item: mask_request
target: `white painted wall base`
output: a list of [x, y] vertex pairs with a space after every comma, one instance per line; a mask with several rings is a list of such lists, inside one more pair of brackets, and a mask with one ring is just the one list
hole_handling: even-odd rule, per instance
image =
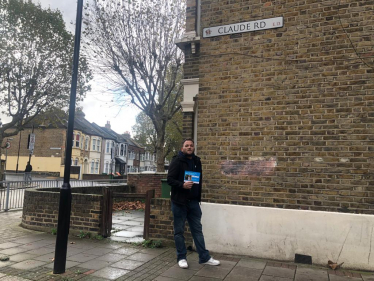
[[295, 253], [312, 256], [313, 264], [326, 265], [328, 260], [340, 263], [344, 261], [344, 268], [368, 270], [374, 270], [374, 241], [372, 242], [374, 223], [374, 216], [353, 214], [313, 211], [293, 210], [231, 205], [206, 203], [202, 203], [201, 207], [203, 212], [202, 225], [207, 249], [215, 252], [250, 256], [269, 259], [293, 261]]

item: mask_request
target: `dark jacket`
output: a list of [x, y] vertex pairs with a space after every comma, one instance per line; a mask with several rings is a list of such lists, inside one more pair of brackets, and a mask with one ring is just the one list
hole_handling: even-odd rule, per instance
[[[167, 179], [167, 183], [171, 186], [171, 200], [175, 203], [179, 204], [186, 205], [190, 193], [189, 189], [183, 189], [185, 171], [190, 169], [186, 158], [181, 151], [178, 155], [173, 158], [169, 167]], [[193, 155], [193, 159], [194, 163], [193, 167], [193, 171], [201, 173], [200, 179], [200, 183], [195, 185], [198, 189], [198, 200], [200, 203], [201, 199], [202, 173], [202, 167], [201, 162], [199, 157]]]
[[27, 164], [26, 167], [25, 172], [31, 172], [32, 171], [32, 167], [31, 164]]

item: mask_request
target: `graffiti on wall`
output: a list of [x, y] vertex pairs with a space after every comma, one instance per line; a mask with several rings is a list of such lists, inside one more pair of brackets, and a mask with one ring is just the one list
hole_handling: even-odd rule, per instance
[[268, 159], [261, 157], [251, 157], [248, 161], [228, 160], [221, 162], [221, 173], [226, 176], [230, 177], [249, 176], [266, 176], [274, 174], [275, 168], [277, 166], [277, 162], [276, 157], [272, 157]]

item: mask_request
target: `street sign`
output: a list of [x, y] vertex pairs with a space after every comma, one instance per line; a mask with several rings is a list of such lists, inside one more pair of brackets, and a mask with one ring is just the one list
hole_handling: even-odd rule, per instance
[[5, 144], [5, 149], [7, 149], [11, 148], [11, 144], [8, 140]]
[[35, 150], [34, 149], [35, 141], [35, 134], [30, 134], [29, 137], [29, 145], [28, 149], [31, 151]]

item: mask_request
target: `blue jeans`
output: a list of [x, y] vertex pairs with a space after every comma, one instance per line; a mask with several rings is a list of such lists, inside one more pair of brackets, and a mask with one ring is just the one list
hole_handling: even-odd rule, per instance
[[199, 255], [199, 263], [207, 262], [210, 258], [209, 251], [205, 249], [205, 244], [204, 237], [202, 231], [202, 227], [201, 220], [202, 214], [199, 202], [195, 200], [190, 200], [186, 206], [184, 205], [176, 204], [172, 202], [172, 209], [174, 221], [174, 238], [176, 247], [177, 255], [177, 261], [182, 259], [186, 259], [186, 254], [187, 254], [184, 235], [185, 223], [186, 219], [187, 219], [197, 251]]

